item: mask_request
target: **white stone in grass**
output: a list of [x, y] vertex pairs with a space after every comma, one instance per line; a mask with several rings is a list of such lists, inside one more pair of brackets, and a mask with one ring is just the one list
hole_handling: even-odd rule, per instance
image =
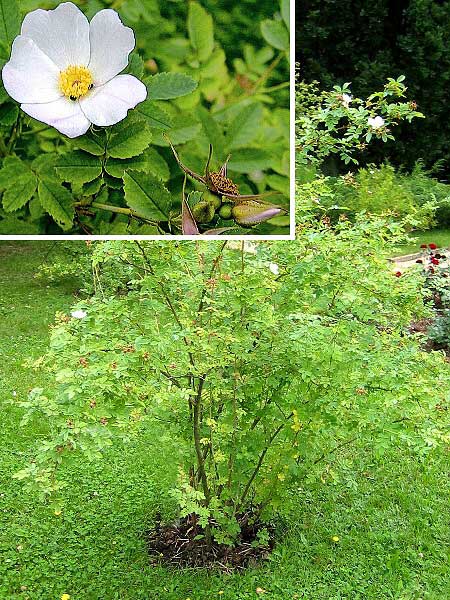
[[274, 263], [270, 263], [269, 268], [269, 269], [274, 275], [278, 275], [279, 273], [279, 268], [278, 264]]

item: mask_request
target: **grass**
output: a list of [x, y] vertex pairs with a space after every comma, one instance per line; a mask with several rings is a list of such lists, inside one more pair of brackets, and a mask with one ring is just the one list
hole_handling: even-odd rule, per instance
[[[176, 441], [164, 438], [163, 431], [147, 431], [126, 447], [110, 451], [103, 462], [90, 464], [77, 459], [65, 467], [68, 482], [67, 503], [59, 517], [10, 477], [30, 459], [35, 442], [47, 433], [47, 423], [36, 423], [20, 428], [20, 410], [12, 405], [2, 407], [0, 426], [0, 600], [58, 600], [65, 592], [74, 600], [205, 600], [296, 599], [319, 600], [450, 600], [450, 568], [449, 553], [450, 525], [448, 500], [450, 489], [448, 453], [444, 448], [422, 463], [404, 449], [397, 448], [377, 460], [368, 449], [355, 449], [340, 458], [324, 480], [291, 491], [278, 526], [278, 542], [269, 563], [241, 574], [225, 574], [201, 570], [176, 571], [148, 563], [143, 532], [151, 526], [156, 512], [172, 515], [174, 507], [168, 491], [175, 477]], [[70, 279], [53, 285], [33, 277], [35, 270], [52, 246], [42, 242], [0, 243], [0, 400], [24, 399], [28, 389], [36, 385], [51, 386], [44, 375], [23, 366], [24, 359], [42, 354], [48, 341], [47, 329], [56, 310], [68, 311], [78, 282]]]
[[421, 243], [422, 244], [436, 243], [440, 248], [445, 249], [450, 248], [450, 229], [442, 229], [438, 228], [430, 230], [414, 232], [409, 236], [414, 240], [400, 247], [395, 253], [395, 256], [411, 254], [417, 252], [419, 252]]

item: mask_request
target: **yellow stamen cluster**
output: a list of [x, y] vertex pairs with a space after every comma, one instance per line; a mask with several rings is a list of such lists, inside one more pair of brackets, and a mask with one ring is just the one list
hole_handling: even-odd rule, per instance
[[78, 100], [81, 97], [86, 95], [93, 86], [93, 78], [91, 73], [85, 66], [76, 66], [70, 65], [66, 70], [60, 73], [59, 83], [62, 93], [67, 97], [74, 101]]

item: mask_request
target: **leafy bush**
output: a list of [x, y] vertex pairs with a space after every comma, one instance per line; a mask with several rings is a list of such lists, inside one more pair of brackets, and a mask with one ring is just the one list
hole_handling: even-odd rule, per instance
[[399, 221], [409, 230], [425, 230], [439, 225], [446, 227], [449, 207], [448, 185], [440, 182], [424, 170], [422, 164], [418, 163], [411, 174], [397, 171], [388, 163], [380, 166], [370, 165], [360, 169], [356, 172], [336, 177], [322, 176], [313, 186], [314, 192], [311, 197], [306, 184], [308, 177], [301, 186], [300, 204], [306, 209], [305, 199], [314, 200], [317, 209], [326, 213], [334, 222], [340, 215], [354, 219], [359, 212], [364, 211], [370, 214], [383, 215]]
[[[0, 86], [0, 153], [4, 160], [0, 173], [0, 190], [4, 192], [0, 214], [0, 233], [33, 234], [39, 233], [172, 234], [182, 232], [181, 214], [183, 175], [170, 150], [165, 133], [177, 148], [184, 163], [197, 172], [203, 174], [211, 143], [213, 147], [211, 170], [217, 170], [230, 152], [229, 175], [238, 186], [242, 195], [277, 191], [276, 205], [289, 209], [289, 92], [286, 80], [289, 44], [287, 4], [284, 0], [272, 10], [274, 14], [269, 19], [267, 12], [252, 14], [253, 21], [258, 23], [257, 47], [245, 44], [242, 58], [234, 58], [234, 66], [230, 68], [225, 49], [214, 38], [214, 30], [229, 26], [228, 41], [238, 34], [232, 24], [215, 23], [215, 18], [226, 19], [226, 10], [209, 14], [201, 3], [191, 1], [180, 30], [175, 30], [175, 24], [181, 25], [180, 17], [166, 7], [169, 18], [163, 17], [159, 0], [125, 0], [114, 4], [124, 23], [135, 30], [137, 44], [126, 71], [144, 81], [147, 87], [148, 99], [131, 112], [125, 120], [109, 128], [93, 128], [84, 136], [71, 140], [23, 114]], [[2, 1], [0, 28], [0, 67], [8, 60], [10, 44], [19, 31], [21, 20], [15, 1]], [[209, 223], [200, 230], [228, 228], [233, 233], [247, 234], [250, 230], [239, 227], [232, 218], [218, 216], [222, 198], [218, 197]], [[289, 217], [279, 215], [277, 219], [255, 226], [252, 232], [258, 234], [288, 234]], [[79, 4], [89, 18], [110, 3], [97, 0]], [[48, 9], [60, 3], [26, 0], [20, 5], [24, 12], [43, 6]], [[206, 187], [195, 184], [196, 192], [188, 197], [193, 204], [198, 201]]]
[[415, 100], [427, 118], [418, 123], [413, 136], [408, 128], [400, 126], [396, 142], [388, 142], [386, 146], [374, 144], [361, 159], [367, 163], [380, 162], [387, 158], [397, 167], [404, 166], [411, 170], [419, 157], [423, 158], [428, 168], [437, 161], [444, 160], [446, 176], [449, 172], [450, 158], [448, 143], [450, 127], [447, 112], [447, 98], [450, 75], [450, 47], [447, 41], [450, 35], [450, 2], [446, 0], [404, 0], [400, 2], [359, 0], [356, 4], [317, 0], [305, 0], [296, 18], [297, 43], [296, 56], [301, 66], [301, 75], [308, 83], [318, 79], [322, 89], [328, 89], [333, 85], [351, 81], [356, 94], [363, 96], [378, 88], [387, 77], [401, 73], [405, 74], [408, 80], [410, 97]]
[[404, 101], [407, 89], [404, 83], [405, 77], [402, 75], [396, 79], [390, 78], [381, 91], [372, 93], [364, 100], [352, 95], [349, 82], [339, 86], [333, 86], [333, 90], [319, 92], [316, 82], [308, 85], [299, 80], [296, 93], [297, 159], [301, 165], [316, 161], [321, 162], [335, 155], [346, 164], [358, 164], [356, 153], [366, 148], [367, 144], [376, 139], [386, 142], [395, 139], [390, 129], [404, 119], [409, 122], [418, 117], [423, 117], [422, 113], [418, 112], [414, 103]]
[[424, 454], [445, 437], [430, 408], [436, 404], [436, 389], [443, 376], [439, 359], [422, 353], [414, 339], [404, 333], [412, 317], [427, 314], [417, 293], [417, 275], [394, 279], [383, 254], [388, 240], [396, 236], [391, 227], [380, 221], [338, 224], [337, 229], [305, 224], [297, 241], [250, 246], [214, 243], [188, 244], [104, 242], [94, 244], [93, 265], [103, 264], [101, 275], [120, 264], [133, 275], [128, 294], [105, 295], [99, 285], [97, 295], [77, 305], [79, 319], [59, 314], [52, 332], [51, 349], [43, 362], [56, 380], [55, 394], [36, 388], [21, 406], [26, 409], [25, 423], [34, 418], [50, 419], [54, 436], [39, 447], [34, 461], [16, 476], [37, 483], [43, 496], [61, 495], [65, 483], [54, 478], [54, 468], [78, 450], [88, 460], [98, 459], [117, 435], [125, 438], [162, 421], [180, 446], [179, 484], [173, 495], [182, 515], [198, 514], [206, 535], [229, 545], [239, 532], [238, 514], [248, 510], [264, 519], [272, 517], [290, 485], [318, 476], [317, 465], [329, 452], [367, 436], [379, 454], [395, 439], [405, 440]]
[[450, 348], [450, 311], [448, 308], [439, 315], [428, 329], [427, 332], [427, 336], [431, 342], [433, 342], [435, 346], [447, 349]]

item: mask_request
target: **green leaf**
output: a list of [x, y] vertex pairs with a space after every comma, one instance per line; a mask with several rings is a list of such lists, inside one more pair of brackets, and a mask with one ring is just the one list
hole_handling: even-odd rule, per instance
[[176, 98], [190, 93], [197, 88], [197, 82], [187, 75], [180, 73], [166, 73], [164, 72], [151, 77], [150, 79], [146, 81], [148, 92], [148, 100], [160, 100]]
[[125, 199], [127, 204], [130, 208], [149, 220], [160, 221], [167, 221], [169, 217], [169, 213], [171, 205], [171, 196], [169, 192], [159, 180], [151, 176], [135, 172], [124, 174], [124, 183]]
[[141, 120], [136, 122], [132, 122], [119, 128], [118, 132], [113, 134], [108, 143], [108, 154], [110, 157], [124, 159], [133, 157], [139, 155], [147, 148], [150, 143], [152, 135], [146, 123]]
[[291, 0], [281, 0], [280, 3], [280, 9], [283, 20], [289, 32], [290, 28], [290, 4]]
[[200, 107], [196, 110], [199, 117], [204, 131], [207, 137], [209, 142], [213, 147], [215, 155], [222, 155], [225, 147], [225, 138], [222, 130], [222, 126], [215, 120], [213, 115], [205, 107]]
[[21, 208], [32, 198], [36, 190], [37, 181], [35, 176], [30, 172], [24, 173], [14, 181], [14, 186], [5, 190], [3, 197], [3, 208], [8, 212], [12, 212]]
[[36, 172], [39, 178], [46, 176], [47, 177], [54, 178], [56, 175], [55, 167], [58, 162], [60, 155], [53, 153], [44, 153], [35, 158], [31, 165], [31, 169]]
[[35, 235], [40, 233], [39, 227], [37, 224], [22, 220], [17, 218], [13, 216], [9, 216], [0, 220], [0, 235]]
[[285, 177], [275, 174], [266, 176], [266, 180], [272, 189], [282, 192], [286, 197], [289, 197], [290, 191], [290, 182], [289, 177]]
[[240, 173], [248, 173], [255, 170], [263, 170], [269, 167], [271, 162], [269, 154], [265, 150], [250, 148], [244, 148], [233, 153], [229, 162], [229, 168]]
[[124, 72], [124, 73], [133, 75], [139, 79], [143, 78], [144, 72], [144, 63], [142, 58], [137, 52], [133, 52], [129, 57], [129, 62], [127, 67]]
[[39, 181], [38, 192], [40, 202], [45, 211], [50, 214], [57, 224], [65, 231], [69, 230], [72, 226], [75, 213], [73, 203], [73, 199], [71, 193], [56, 180], [47, 178], [44, 178]]
[[264, 38], [269, 44], [278, 49], [285, 51], [289, 50], [289, 34], [283, 22], [267, 19], [261, 22], [261, 32]]
[[26, 164], [17, 157], [10, 156], [5, 158], [2, 169], [0, 171], [0, 189], [5, 190], [3, 196], [2, 204], [5, 211], [12, 212], [21, 208], [31, 199], [36, 190], [37, 180], [35, 175]]
[[38, 197], [34, 196], [31, 200], [28, 205], [28, 210], [29, 210], [32, 221], [36, 221], [40, 219], [44, 214], [44, 211], [42, 207]]
[[9, 102], [0, 107], [0, 121], [1, 125], [8, 126], [12, 126], [16, 121], [19, 113], [19, 109], [17, 105]]
[[212, 18], [198, 2], [190, 2], [189, 5], [187, 24], [190, 42], [195, 51], [200, 62], [205, 62], [211, 56], [214, 46], [214, 39], [213, 22]]
[[263, 109], [260, 103], [252, 103], [241, 110], [233, 120], [230, 125], [227, 132], [227, 147], [229, 150], [248, 145], [259, 134], [263, 115]]
[[131, 170], [148, 172], [148, 161], [144, 153], [140, 155], [132, 158], [122, 160], [113, 158], [109, 158], [105, 166], [106, 172], [113, 177], [118, 178], [122, 178], [125, 172]]
[[[199, 134], [201, 130], [201, 124], [195, 120], [186, 116], [178, 115], [174, 120], [172, 127], [167, 133], [167, 134], [174, 145], [178, 145], [195, 139]], [[163, 146], [168, 146], [167, 141], [163, 138], [161, 133], [159, 131], [154, 133], [153, 144]]]
[[62, 155], [55, 167], [58, 174], [63, 181], [77, 183], [86, 183], [99, 177], [102, 171], [102, 166], [100, 161], [98, 158], [81, 151], [75, 151], [64, 155]]
[[105, 152], [105, 139], [104, 135], [94, 134], [91, 131], [83, 136], [74, 139], [71, 143], [72, 146], [96, 156], [102, 156]]
[[16, 0], [0, 0], [0, 42], [2, 42], [9, 48], [12, 42], [19, 33], [20, 31], [21, 21], [18, 3]]
[[151, 147], [146, 150], [145, 155], [147, 160], [148, 170], [155, 176], [163, 181], [167, 181], [170, 177], [170, 172], [168, 164], [155, 148]]
[[4, 103], [9, 97], [4, 87], [2, 82], [0, 80], [0, 104]]
[[192, 208], [202, 200], [205, 192], [196, 190], [189, 193], [187, 200], [189, 207]]
[[98, 178], [85, 184], [83, 184], [81, 193], [85, 196], [89, 196], [97, 194], [100, 190], [103, 184], [103, 179], [104, 178], [100, 177]]
[[143, 116], [146, 120], [149, 126], [163, 130], [168, 130], [171, 126], [173, 121], [170, 115], [164, 110], [156, 105], [153, 100], [147, 100], [139, 105], [134, 111]]

